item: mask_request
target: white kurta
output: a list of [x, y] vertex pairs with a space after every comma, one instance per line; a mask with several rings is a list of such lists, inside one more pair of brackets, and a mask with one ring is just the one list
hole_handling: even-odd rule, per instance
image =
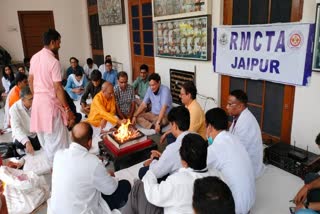
[[93, 68], [89, 68], [88, 64], [85, 64], [83, 67], [85, 73], [88, 78], [91, 78], [91, 75], [92, 71], [97, 69], [98, 71], [98, 66], [94, 63], [92, 67]]
[[152, 171], [157, 178], [160, 178], [168, 174], [172, 174], [177, 171], [182, 167], [181, 162], [181, 160], [179, 150], [181, 146], [182, 141], [185, 135], [186, 135], [190, 132], [186, 131], [185, 131], [178, 136], [175, 142], [168, 145], [163, 152], [159, 159], [160, 160], [153, 160], [151, 164], [150, 165], [149, 170], [153, 170]]
[[149, 170], [142, 179], [147, 200], [151, 203], [159, 207], [164, 207], [164, 213], [167, 214], [193, 214], [192, 202], [193, 190], [194, 181], [199, 178], [210, 176], [219, 176], [219, 173], [215, 170], [206, 170], [203, 172], [197, 172], [189, 168], [180, 168], [179, 171], [171, 175], [164, 181], [158, 184], [157, 179], [153, 173]]
[[31, 132], [30, 131], [30, 121], [31, 109], [27, 110], [23, 105], [22, 101], [21, 99], [12, 105], [9, 111], [10, 113], [10, 122], [12, 130], [12, 135], [14, 139], [15, 139], [24, 145], [27, 141], [29, 141], [28, 137], [36, 138], [36, 134]]
[[96, 156], [89, 153], [87, 149], [76, 143], [72, 143], [68, 149], [61, 150], [56, 153], [53, 164], [52, 185], [52, 196], [50, 202], [50, 213], [55, 214], [79, 214], [90, 213], [94, 214], [111, 213], [111, 212], [107, 204], [101, 196], [101, 193], [108, 195], [112, 194], [117, 189], [118, 181], [114, 178], [108, 175], [106, 170], [101, 161]]
[[244, 146], [249, 154], [252, 164], [254, 172], [256, 178], [260, 177], [263, 174], [265, 167], [263, 163], [263, 148], [261, 131], [258, 123], [256, 119], [252, 113], [247, 109], [243, 110], [237, 120], [236, 124], [233, 122], [230, 128], [230, 132], [239, 138], [241, 142]]
[[208, 147], [208, 152], [207, 163], [209, 168], [213, 168], [218, 170], [221, 172], [223, 179], [229, 187], [232, 193], [235, 202], [236, 212], [238, 214], [247, 214], [254, 204], [255, 200], [255, 179], [251, 163], [249, 156], [247, 152], [243, 146], [236, 137], [232, 135], [226, 131], [221, 131], [214, 139], [213, 144]]

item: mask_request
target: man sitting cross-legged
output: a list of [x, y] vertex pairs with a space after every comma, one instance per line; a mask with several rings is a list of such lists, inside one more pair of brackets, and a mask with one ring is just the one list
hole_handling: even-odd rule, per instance
[[93, 126], [98, 127], [105, 128], [108, 122], [112, 124], [113, 125], [122, 125], [120, 124], [126, 122], [126, 120], [119, 120], [116, 116], [116, 107], [114, 93], [113, 85], [109, 82], [104, 82], [102, 86], [101, 91], [95, 96], [91, 105], [90, 113], [89, 113], [87, 121], [88, 122]]
[[81, 122], [72, 129], [72, 142], [70, 145], [69, 149], [59, 150], [56, 154], [54, 158], [52, 180], [52, 195], [50, 202], [49, 210], [54, 214], [59, 214], [66, 213], [70, 214], [89, 213], [110, 213], [110, 209], [117, 209], [125, 205], [131, 188], [130, 183], [126, 180], [121, 180], [119, 181], [112, 176], [114, 176], [113, 172], [107, 172], [100, 159], [96, 156], [89, 153], [89, 151], [92, 145], [92, 136], [93, 132], [92, 127], [87, 123]]
[[[154, 129], [158, 134], [161, 130], [161, 126], [164, 126], [168, 124], [167, 120], [166, 115], [171, 108], [172, 104], [172, 98], [170, 90], [168, 87], [161, 84], [161, 80], [159, 74], [154, 73], [149, 76], [149, 87], [143, 101], [137, 110], [133, 118], [132, 123], [135, 124], [135, 121], [144, 128], [150, 129]], [[143, 113], [149, 103], [151, 103], [152, 107], [150, 112]]]
[[166, 176], [175, 172], [181, 167], [181, 163], [179, 154], [179, 150], [182, 141], [185, 135], [188, 134], [187, 130], [189, 129], [190, 121], [190, 114], [187, 108], [183, 106], [178, 106], [180, 107], [175, 107], [171, 109], [168, 115], [168, 119], [171, 126], [171, 130], [172, 134], [176, 137], [176, 141], [172, 144], [168, 145], [162, 154], [157, 151], [152, 151], [151, 157], [145, 162], [143, 167], [139, 170], [139, 178], [141, 179], [149, 169], [153, 171], [154, 175], [159, 179], [162, 178], [163, 180]]
[[81, 98], [81, 111], [88, 115], [90, 111], [90, 105], [87, 104], [86, 99], [87, 101], [89, 94], [93, 100], [95, 96], [95, 95], [101, 91], [102, 83], [103, 85], [104, 81], [102, 78], [102, 76], [99, 70], [93, 70], [90, 77], [90, 81], [86, 87], [85, 91]]
[[188, 134], [183, 138], [180, 150], [179, 151], [181, 159], [181, 163], [182, 167], [175, 173], [171, 175], [164, 181], [158, 184], [157, 179], [152, 170], [148, 171], [141, 182], [140, 180], [136, 181], [129, 196], [128, 202], [121, 212], [125, 214], [136, 214], [170, 213], [176, 213], [193, 214], [192, 204], [193, 186], [195, 179], [219, 174], [216, 170], [208, 170], [206, 165], [207, 151], [208, 144], [202, 137], [196, 134]]
[[36, 133], [30, 132], [30, 119], [33, 96], [29, 87], [30, 86], [25, 86], [20, 92], [20, 100], [14, 103], [10, 110], [10, 120], [12, 131], [12, 133], [16, 147], [21, 149], [25, 149], [26, 152], [30, 154], [34, 154], [34, 150], [39, 150], [41, 147], [38, 139]]
[[126, 72], [122, 71], [120, 73], [119, 71], [117, 78], [118, 84], [114, 88], [116, 103], [117, 114], [120, 119], [129, 119], [131, 120], [135, 109], [134, 94], [134, 90], [132, 86], [128, 84], [128, 76]]

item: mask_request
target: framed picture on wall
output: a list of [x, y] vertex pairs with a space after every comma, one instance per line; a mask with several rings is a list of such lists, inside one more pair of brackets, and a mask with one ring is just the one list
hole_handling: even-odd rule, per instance
[[210, 29], [210, 20], [209, 16], [200, 16], [202, 17], [197, 17], [180, 19], [176, 20], [158, 21], [154, 23], [155, 31], [155, 40], [154, 40], [156, 44], [155, 51], [157, 57], [161, 57], [176, 58], [186, 59], [203, 60], [203, 61], [210, 60], [210, 31], [207, 29]]
[[98, 9], [99, 23], [101, 26], [106, 25], [114, 25], [125, 24], [125, 22], [124, 1], [122, 0], [98, 0], [97, 3]]
[[312, 69], [313, 71], [317, 71], [320, 72], [320, 28], [320, 4], [317, 4], [316, 11], [315, 29], [315, 33], [314, 46], [313, 52]]
[[154, 0], [152, 1], [153, 9], [153, 19], [154, 21], [163, 20], [174, 19], [188, 17], [206, 15], [211, 14], [211, 0]]

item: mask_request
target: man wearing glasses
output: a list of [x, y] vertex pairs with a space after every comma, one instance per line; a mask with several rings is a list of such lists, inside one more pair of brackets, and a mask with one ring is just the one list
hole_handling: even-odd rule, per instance
[[241, 90], [235, 90], [230, 93], [228, 99], [227, 110], [229, 115], [233, 117], [233, 121], [229, 129], [232, 134], [238, 137], [246, 149], [250, 157], [255, 176], [256, 178], [260, 177], [263, 173], [264, 169], [263, 158], [263, 150], [261, 130], [257, 121], [253, 114], [248, 110], [247, 106], [248, 98], [245, 92]]
[[12, 131], [12, 133], [16, 147], [26, 151], [28, 153], [33, 155], [35, 150], [39, 150], [41, 147], [38, 139], [36, 133], [30, 132], [30, 119], [33, 96], [28, 85], [20, 91], [20, 100], [14, 103], [10, 110], [10, 120]]

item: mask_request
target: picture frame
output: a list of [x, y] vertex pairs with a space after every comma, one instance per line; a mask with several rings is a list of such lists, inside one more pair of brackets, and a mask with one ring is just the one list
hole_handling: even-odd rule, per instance
[[320, 72], [320, 3], [318, 3], [316, 7], [315, 27], [315, 32], [314, 43], [313, 52], [312, 69], [314, 71]]
[[125, 19], [124, 4], [124, 0], [98, 0], [97, 3], [98, 8], [99, 24], [102, 26], [125, 24]]
[[153, 21], [154, 21], [183, 18], [190, 17], [207, 15], [211, 14], [211, 7], [212, 1], [210, 0], [153, 0], [152, 3], [153, 17]]
[[210, 39], [211, 31], [209, 31], [211, 25], [210, 20], [211, 22], [210, 16], [201, 16], [197, 17], [178, 19], [174, 20], [158, 21], [154, 23], [155, 47], [155, 55], [158, 57], [176, 58], [185, 59], [199, 60], [204, 61], [210, 60], [211, 55], [210, 50]]

